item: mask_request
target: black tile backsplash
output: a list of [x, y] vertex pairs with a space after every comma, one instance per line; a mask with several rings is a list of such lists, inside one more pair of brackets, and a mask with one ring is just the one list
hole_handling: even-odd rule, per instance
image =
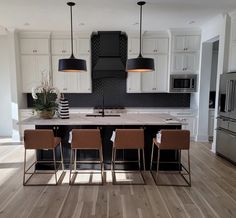
[[[126, 79], [112, 78], [107, 78], [105, 79], [93, 80], [93, 93], [89, 94], [76, 94], [78, 93], [65, 94], [65, 97], [68, 98], [70, 107], [94, 107], [102, 105], [102, 95], [104, 91], [105, 106], [108, 107], [122, 106], [123, 107], [190, 107], [190, 94], [180, 93], [150, 93], [130, 94], [126, 93]], [[33, 107], [33, 100], [31, 94], [27, 94], [28, 107]]]

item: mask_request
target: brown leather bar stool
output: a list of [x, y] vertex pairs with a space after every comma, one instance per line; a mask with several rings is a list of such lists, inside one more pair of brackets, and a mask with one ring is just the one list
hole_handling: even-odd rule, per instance
[[[160, 133], [160, 141], [159, 141], [155, 138], [153, 138], [152, 150], [151, 157], [150, 170], [153, 177], [157, 185], [168, 186], [172, 186], [168, 184], [162, 184], [158, 183], [158, 177], [161, 172], [160, 170], [159, 172], [159, 164], [162, 163], [178, 163], [179, 165], [179, 170], [178, 172], [183, 178], [187, 184], [188, 185], [186, 186], [191, 186], [191, 182], [190, 161], [190, 157], [189, 153], [190, 143], [190, 131], [186, 130], [161, 130]], [[178, 160], [177, 162], [160, 162], [160, 154], [161, 150], [177, 150], [179, 155]], [[154, 177], [152, 172], [153, 158], [153, 154], [155, 146], [156, 146], [158, 150], [157, 163], [157, 169], [156, 176]], [[181, 150], [187, 150], [188, 156], [188, 170], [181, 162]], [[185, 186], [187, 185], [177, 185], [173, 184], [173, 186]], [[188, 180], [184, 177], [187, 175], [188, 176]], [[186, 172], [182, 172], [182, 167], [185, 171]]]
[[[115, 134], [115, 139], [113, 144], [112, 155], [112, 159], [111, 168], [112, 174], [113, 184], [131, 184], [129, 183], [124, 183], [126, 182], [119, 183], [116, 181], [115, 170], [115, 163], [134, 162], [138, 162], [139, 164], [139, 170], [141, 174], [143, 181], [143, 183], [132, 183], [133, 185], [138, 184], [137, 185], [141, 184], [145, 184], [145, 182], [141, 169], [140, 150], [142, 150], [143, 160], [143, 169], [145, 172], [145, 162], [144, 143], [144, 130], [142, 129], [116, 129]], [[122, 150], [129, 149], [137, 149], [138, 151], [138, 160], [136, 161], [131, 161], [127, 160], [119, 161], [116, 160], [116, 150], [120, 150], [118, 149], [124, 149]]]
[[[25, 130], [24, 133], [24, 145], [25, 149], [24, 158], [24, 167], [23, 184], [24, 186], [28, 185], [29, 186], [53, 185], [58, 185], [57, 173], [60, 167], [61, 166], [62, 166], [62, 170], [64, 170], [63, 157], [61, 142], [61, 139], [58, 137], [54, 137], [54, 135], [53, 130]], [[29, 172], [30, 169], [38, 163], [53, 163], [54, 169], [55, 180], [55, 184], [41, 184], [43, 183], [37, 184], [28, 184], [29, 181], [33, 175], [38, 174], [52, 174], [52, 172], [36, 172], [36, 170], [32, 173]], [[41, 150], [52, 150], [53, 156], [53, 160], [37, 161], [37, 160], [26, 169], [26, 151], [30, 149]], [[55, 153], [55, 149], [59, 144], [60, 148], [61, 159], [60, 161], [56, 161]], [[26, 181], [26, 175], [30, 175], [28, 179]], [[57, 168], [57, 163], [61, 163], [60, 164]], [[59, 179], [61, 178], [62, 174], [61, 175]]]
[[[92, 185], [103, 184], [104, 180], [104, 172], [103, 157], [102, 142], [101, 138], [100, 129], [73, 129], [72, 132], [71, 152], [70, 165], [70, 171], [69, 184], [72, 185], [84, 185], [82, 184], [88, 185]], [[77, 169], [77, 163], [100, 163], [101, 167], [101, 176], [102, 182], [100, 183], [75, 183], [71, 177], [72, 174], [78, 174]], [[78, 161], [76, 160], [77, 152], [77, 150], [98, 150], [99, 152], [99, 161], [82, 161], [84, 160]], [[74, 170], [75, 172], [72, 171], [72, 166], [73, 152], [74, 154]]]

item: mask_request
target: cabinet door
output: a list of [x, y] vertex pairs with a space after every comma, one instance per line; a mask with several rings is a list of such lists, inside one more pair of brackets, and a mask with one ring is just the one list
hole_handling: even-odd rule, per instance
[[29, 93], [31, 92], [33, 87], [36, 87], [37, 83], [35, 60], [35, 57], [32, 55], [21, 55], [21, 65], [22, 83], [22, 91], [25, 93]]
[[21, 62], [22, 82], [22, 89], [24, 93], [30, 93], [32, 90], [32, 88], [40, 85], [42, 80], [42, 75], [46, 76], [45, 77], [45, 78], [49, 78], [49, 56], [47, 55], [22, 55], [21, 58]]
[[[71, 43], [70, 39], [53, 39], [52, 42], [52, 54], [55, 55], [68, 55], [68, 57], [71, 53]], [[76, 45], [75, 42], [76, 42], [74, 39], [73, 43], [74, 41], [74, 46]]]
[[192, 73], [196, 73], [196, 72], [198, 68], [198, 55], [195, 53], [186, 53], [185, 56], [185, 71]]
[[131, 54], [138, 54], [139, 52], [139, 38], [129, 38], [128, 43], [128, 53]]
[[53, 79], [53, 86], [54, 86], [59, 89], [61, 93], [67, 92], [67, 87], [65, 85], [65, 74], [67, 73], [59, 71], [58, 72], [58, 67], [59, 59], [64, 58], [66, 58], [66, 56], [52, 56], [52, 63]]
[[42, 79], [46, 79], [48, 82], [50, 79], [50, 74], [49, 76], [50, 68], [50, 57], [47, 55], [37, 55], [36, 57], [35, 55], [35, 60], [36, 76], [37, 84], [40, 85], [41, 85], [41, 83]]
[[88, 38], [81, 38], [77, 40], [77, 54], [87, 54], [87, 56], [90, 52], [90, 39]]
[[[154, 71], [150, 72], [142, 73], [141, 76], [141, 86], [142, 92], [154, 92], [158, 91], [156, 89], [156, 72]], [[147, 56], [147, 57], [156, 59], [156, 56], [152, 55], [154, 56]]]
[[178, 52], [182, 52], [185, 51], [186, 46], [185, 43], [185, 36], [183, 35], [178, 35], [174, 36], [174, 51]]
[[21, 54], [49, 54], [49, 39], [20, 39], [20, 48]]
[[193, 36], [186, 36], [186, 41], [185, 39], [186, 46], [186, 50], [189, 51], [199, 51], [200, 49], [200, 37], [199, 35], [195, 35]]
[[[131, 72], [127, 74], [126, 88], [126, 92], [129, 93], [140, 93], [141, 91], [141, 73], [137, 72]], [[130, 55], [129, 58], [135, 58], [138, 56], [134, 55]]]
[[169, 40], [166, 38], [160, 38], [156, 39], [156, 53], [164, 54], [168, 54], [169, 44]]
[[91, 79], [91, 64], [90, 64], [91, 62], [90, 55], [80, 55], [79, 58], [86, 60], [87, 67], [87, 71], [85, 72], [80, 72], [78, 73], [79, 81], [78, 88], [78, 92], [83, 93], [91, 93], [92, 91], [91, 86], [92, 88]]
[[191, 131], [190, 132], [191, 137], [194, 137], [195, 135], [195, 121], [196, 123], [195, 119], [196, 121], [195, 117], [182, 117], [182, 116], [177, 118], [183, 123], [182, 128], [182, 129], [187, 130]]
[[141, 73], [135, 72], [130, 72], [132, 73], [128, 73], [127, 82], [127, 93], [140, 93], [141, 89]]
[[78, 93], [79, 91], [79, 72], [68, 72], [70, 73], [65, 73], [64, 79], [65, 77], [65, 82], [66, 92], [69, 93]]
[[186, 69], [185, 68], [186, 63], [185, 65], [186, 60], [185, 55], [184, 53], [175, 53], [173, 54], [172, 65], [172, 71], [175, 72], [182, 72]]
[[156, 59], [155, 60], [155, 64], [156, 80], [156, 91], [159, 92], [167, 92], [168, 90], [168, 56], [166, 55], [158, 55]]
[[143, 39], [142, 50], [144, 54], [155, 54], [157, 52], [156, 47], [156, 39], [149, 38], [145, 38]]

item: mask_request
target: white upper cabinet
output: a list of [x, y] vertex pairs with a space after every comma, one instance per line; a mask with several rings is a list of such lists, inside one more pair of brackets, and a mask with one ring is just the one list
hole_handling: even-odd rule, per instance
[[153, 58], [155, 63], [155, 71], [151, 72], [143, 73], [141, 75], [141, 80], [142, 80], [141, 84], [141, 88], [142, 92], [155, 93], [167, 92], [168, 90], [168, 56], [166, 55], [151, 55], [153, 56], [148, 56], [149, 58]]
[[183, 74], [190, 74], [188, 73], [197, 74], [199, 71], [199, 58], [200, 42], [201, 38], [200, 33], [194, 32], [184, 32], [172, 33], [171, 57], [170, 74], [174, 74], [178, 73]]
[[81, 38], [77, 39], [77, 54], [90, 54], [90, 46], [91, 48], [90, 43], [90, 38]]
[[[52, 51], [52, 55], [70, 55], [71, 53], [71, 40], [69, 39], [52, 39], [51, 42]], [[77, 53], [75, 52], [76, 44], [76, 40], [73, 40], [74, 49], [74, 53]]]
[[185, 51], [186, 46], [185, 45], [185, 36], [180, 35], [180, 36], [178, 35], [174, 37], [174, 51], [179, 52]]
[[194, 53], [174, 53], [172, 56], [172, 68], [171, 72], [174, 73], [197, 73], [198, 69], [198, 54]]
[[53, 86], [57, 87], [60, 91], [61, 92], [67, 92], [67, 87], [65, 81], [65, 77], [66, 73], [64, 72], [58, 71], [58, 67], [59, 59], [65, 58], [68, 56], [52, 56], [52, 63], [53, 79]]
[[128, 38], [128, 53], [131, 54], [139, 54], [139, 45], [140, 47], [139, 42], [139, 38]]
[[198, 35], [175, 35], [173, 41], [174, 39], [174, 52], [195, 52], [200, 50], [200, 36]]
[[167, 54], [168, 52], [168, 38], [143, 38], [143, 54]]
[[127, 82], [127, 93], [140, 93], [141, 91], [141, 73], [137, 72], [130, 72], [132, 73], [128, 73]]
[[156, 81], [156, 91], [159, 92], [167, 92], [168, 90], [168, 56], [166, 55], [158, 55], [156, 59], [155, 58], [155, 63]]
[[[156, 82], [156, 71], [151, 71], [153, 72], [149, 72], [141, 73], [141, 88], [142, 92], [150, 93], [155, 92], [157, 91]], [[155, 56], [147, 56], [150, 58], [155, 58]], [[154, 60], [155, 62], [157, 61], [155, 60]]]
[[87, 64], [87, 72], [80, 72], [70, 73], [62, 72], [58, 71], [58, 65], [59, 59], [65, 58], [68, 56], [62, 56], [56, 55], [58, 56], [53, 55], [52, 58], [53, 81], [53, 85], [59, 89], [61, 93], [91, 93], [91, 70], [90, 59], [88, 55], [84, 55], [80, 56], [81, 59], [85, 59]]
[[156, 39], [147, 38], [143, 38], [142, 50], [143, 54], [152, 54], [156, 53]]
[[21, 38], [20, 41], [20, 50], [21, 54], [49, 54], [50, 48], [49, 43], [49, 39], [40, 39], [36, 38], [32, 39], [26, 38]]
[[40, 85], [42, 80], [42, 76], [49, 78], [50, 66], [50, 59], [48, 55], [21, 55], [21, 63], [22, 83], [22, 91], [25, 93], [30, 93], [32, 90], [32, 88]]
[[79, 79], [78, 89], [80, 93], [91, 93], [92, 91], [92, 87], [91, 70], [91, 60], [90, 55], [79, 55], [79, 58], [82, 59], [86, 60], [87, 67], [87, 71], [85, 72], [80, 72], [78, 73]]
[[[166, 34], [164, 36], [163, 34], [159, 35], [155, 33], [155, 35], [151, 35], [143, 37], [142, 50], [143, 56], [149, 58], [153, 58], [155, 63], [155, 71], [151, 72], [141, 73], [140, 72], [134, 73], [128, 73], [127, 82], [127, 93], [159, 93], [168, 91], [168, 60], [169, 44], [169, 40]], [[128, 58], [136, 58], [139, 52], [139, 38], [129, 38], [128, 45]]]
[[194, 35], [190, 36], [186, 36], [186, 47], [187, 51], [199, 51], [200, 49], [200, 36], [198, 35]]

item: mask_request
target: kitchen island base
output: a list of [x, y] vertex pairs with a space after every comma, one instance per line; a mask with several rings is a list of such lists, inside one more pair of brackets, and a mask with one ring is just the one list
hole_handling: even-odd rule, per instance
[[[69, 134], [72, 129], [90, 129], [99, 128], [101, 132], [103, 147], [104, 164], [105, 170], [109, 170], [111, 165], [112, 143], [111, 138], [112, 134], [115, 129], [132, 129], [143, 128], [145, 136], [145, 160], [146, 170], [150, 170], [150, 160], [151, 156], [152, 140], [156, 135], [159, 130], [164, 129], [181, 129], [181, 125], [172, 124], [174, 125], [147, 125], [143, 126], [139, 125], [129, 125], [131, 126], [123, 125], [101, 125], [97, 126], [93, 125], [57, 125], [59, 126], [51, 125], [36, 125], [35, 128], [38, 129], [53, 129], [55, 137], [61, 137], [63, 150], [65, 169], [69, 169], [70, 157], [70, 152], [71, 152], [69, 140]], [[138, 159], [138, 155], [137, 150], [117, 150], [117, 160], [127, 160], [132, 161]], [[161, 161], [166, 162], [178, 162], [179, 156], [178, 151], [172, 150], [165, 150], [161, 152]], [[94, 160], [99, 158], [97, 151], [85, 150], [81, 150], [77, 152], [77, 160]], [[138, 163], [124, 163], [120, 164], [116, 164], [116, 169], [124, 170], [138, 170]], [[38, 150], [37, 153], [37, 161], [48, 160], [52, 158], [52, 152], [45, 150]], [[179, 170], [179, 163], [162, 163], [160, 166], [160, 170]], [[100, 169], [100, 164], [77, 164], [78, 169], [91, 169], [95, 170]], [[52, 169], [52, 166], [50, 165], [38, 163], [36, 167], [37, 170], [45, 170]], [[56, 158], [60, 161], [60, 154], [59, 150], [56, 150]], [[157, 154], [157, 150], [154, 153], [154, 160], [156, 160]], [[157, 169], [156, 168], [156, 164], [153, 164], [153, 170]]]

